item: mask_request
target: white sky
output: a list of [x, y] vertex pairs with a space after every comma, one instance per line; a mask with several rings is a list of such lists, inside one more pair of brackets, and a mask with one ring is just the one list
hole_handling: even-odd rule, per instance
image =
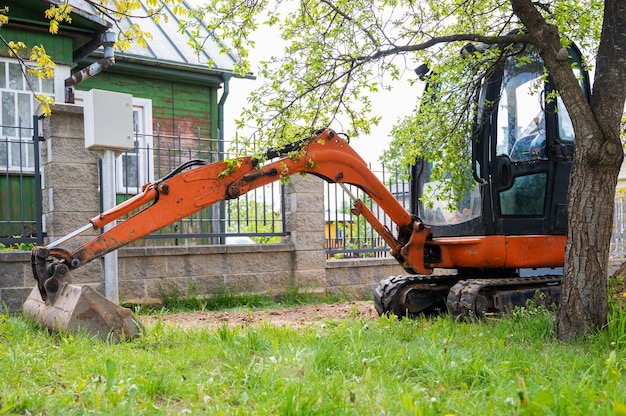
[[[387, 147], [390, 140], [389, 135], [392, 127], [399, 118], [410, 113], [418, 98], [421, 90], [421, 86], [410, 86], [408, 82], [397, 83], [392, 91], [385, 91], [377, 93], [373, 98], [373, 113], [382, 116], [381, 122], [372, 128], [372, 134], [368, 136], [352, 137], [350, 143], [365, 161], [374, 165], [378, 165], [378, 158]], [[230, 91], [225, 105], [224, 126], [224, 137], [228, 140], [235, 135], [236, 129], [234, 120], [238, 118], [243, 108], [246, 104], [246, 99], [249, 93], [262, 83], [262, 79], [252, 80], [234, 79], [230, 80]]]

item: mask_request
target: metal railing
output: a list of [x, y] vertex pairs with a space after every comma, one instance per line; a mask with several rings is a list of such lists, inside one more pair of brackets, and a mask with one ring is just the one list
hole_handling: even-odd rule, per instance
[[[218, 244], [228, 242], [226, 238], [234, 236], [243, 236], [252, 238], [256, 242], [263, 243], [279, 241], [286, 234], [285, 227], [284, 190], [281, 183], [272, 183], [258, 189], [252, 190], [238, 199], [219, 202], [162, 229], [133, 244], [136, 245], [191, 245]], [[195, 136], [183, 136], [179, 127], [177, 135], [164, 135], [158, 127], [154, 136], [135, 135], [135, 148], [124, 153], [116, 160], [118, 203], [135, 195], [144, 183], [163, 177], [180, 165], [191, 160], [197, 159], [210, 163], [224, 160], [237, 156], [226, 149], [231, 148], [231, 143], [223, 143], [215, 139], [203, 137], [200, 128]]]
[[18, 126], [0, 125], [0, 130], [3, 134], [0, 138], [0, 243], [4, 246], [18, 246], [24, 243], [42, 243], [44, 236], [42, 218], [42, 204], [39, 147], [40, 137], [37, 117], [33, 117], [30, 123], [20, 118]]
[[[389, 248], [385, 242], [373, 228], [362, 216], [357, 216], [351, 213], [352, 201], [349, 196], [339, 185], [327, 183], [325, 193], [325, 226], [327, 259], [375, 257], [389, 257]], [[390, 169], [383, 165], [379, 168], [373, 168], [370, 164], [370, 168], [387, 187], [393, 196], [408, 210], [410, 206], [410, 189], [407, 172], [402, 171], [396, 167]], [[394, 225], [383, 209], [379, 206], [362, 190], [352, 185], [347, 185], [350, 193], [363, 201], [383, 225], [393, 229]]]

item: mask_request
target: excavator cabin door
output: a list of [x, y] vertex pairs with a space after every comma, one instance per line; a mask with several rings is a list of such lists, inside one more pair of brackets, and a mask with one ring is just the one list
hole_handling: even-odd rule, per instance
[[[523, 58], [512, 56], [505, 59], [502, 66], [486, 84], [483, 100], [493, 104], [488, 118], [475, 137], [475, 156], [479, 165], [487, 167], [480, 172], [485, 185], [484, 190], [483, 218], [488, 228], [487, 234], [526, 235], [567, 234], [567, 191], [575, 144], [574, 132], [571, 120], [561, 99], [556, 93], [550, 77], [545, 75], [544, 64], [536, 50], [527, 45]], [[589, 97], [589, 81], [586, 72], [582, 71], [580, 52], [574, 47], [569, 50], [572, 63], [581, 81], [581, 86]]]

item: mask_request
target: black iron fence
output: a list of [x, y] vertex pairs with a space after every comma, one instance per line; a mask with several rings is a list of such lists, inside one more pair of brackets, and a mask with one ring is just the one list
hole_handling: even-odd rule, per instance
[[42, 242], [44, 235], [42, 225], [41, 181], [40, 170], [39, 145], [41, 140], [37, 116], [30, 119], [20, 119], [17, 126], [0, 125], [0, 190], [0, 248], [11, 246], [17, 248], [23, 244]]
[[[326, 185], [325, 198], [325, 229], [327, 258], [332, 259], [368, 257], [388, 257], [389, 247], [369, 223], [361, 216], [354, 215], [351, 211], [353, 202], [350, 195], [339, 185], [330, 183]], [[408, 179], [408, 172], [402, 171], [396, 167], [390, 169], [383, 165], [374, 169], [370, 164], [370, 168], [387, 187], [393, 196], [408, 210], [410, 209], [410, 189]], [[394, 225], [386, 213], [363, 190], [351, 185], [347, 185], [350, 194], [363, 201], [381, 223], [394, 231]]]
[[[133, 244], [142, 246], [153, 245], [196, 245], [230, 243], [234, 244], [249, 243], [265, 243], [278, 241], [286, 235], [283, 184], [276, 182], [251, 191], [240, 198], [217, 203], [160, 230]], [[119, 157], [116, 162], [118, 203], [137, 194], [142, 185], [165, 176], [182, 164], [194, 160], [199, 160], [209, 163], [226, 160], [236, 155], [227, 149], [233, 149], [232, 143], [204, 137], [199, 128], [194, 137], [182, 135], [179, 128], [177, 135], [164, 135], [158, 127], [155, 135], [150, 136], [144, 135], [135, 135], [135, 147]]]

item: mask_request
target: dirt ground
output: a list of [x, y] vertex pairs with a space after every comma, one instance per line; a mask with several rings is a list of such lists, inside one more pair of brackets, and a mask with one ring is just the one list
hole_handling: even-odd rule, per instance
[[[141, 319], [143, 323], [149, 325], [154, 324], [159, 320], [167, 325], [177, 326], [184, 329], [203, 326], [211, 328], [215, 328], [224, 325], [231, 327], [255, 325], [265, 323], [277, 326], [288, 326], [294, 328], [299, 328], [331, 321], [340, 321], [347, 318], [357, 318], [365, 320], [379, 318], [372, 301], [352, 301], [327, 304], [309, 305], [259, 311], [213, 311], [205, 312], [201, 311], [171, 314], [166, 314], [158, 316], [143, 316]], [[622, 281], [616, 287], [617, 297], [626, 307], [626, 283]], [[612, 278], [619, 273], [626, 274], [626, 262]]]
[[177, 326], [185, 329], [195, 327], [206, 327], [213, 328], [225, 325], [231, 327], [255, 325], [265, 323], [277, 326], [288, 326], [294, 328], [299, 328], [331, 321], [340, 321], [347, 318], [359, 318], [365, 320], [379, 318], [372, 301], [352, 301], [337, 303], [299, 306], [261, 311], [213, 311], [205, 312], [201, 311], [171, 314], [166, 314], [158, 316], [142, 316], [141, 321], [148, 325], [155, 324], [158, 320], [167, 325]]

